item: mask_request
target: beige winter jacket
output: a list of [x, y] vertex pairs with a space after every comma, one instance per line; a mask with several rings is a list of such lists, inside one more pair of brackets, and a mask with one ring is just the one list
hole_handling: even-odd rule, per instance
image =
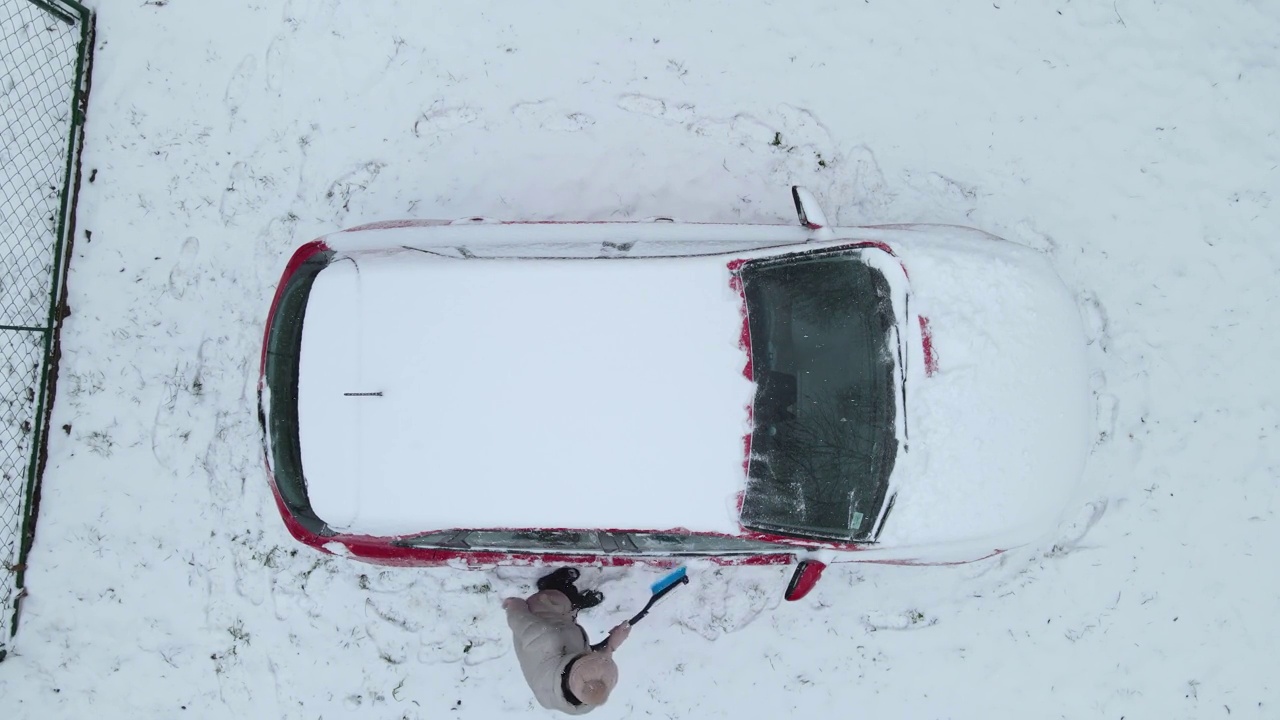
[[525, 678], [539, 703], [544, 707], [573, 715], [585, 714], [598, 706], [588, 705], [573, 706], [565, 698], [562, 691], [562, 674], [571, 660], [590, 649], [585, 632], [576, 622], [568, 598], [558, 591], [542, 591], [525, 600], [506, 603], [508, 623], [513, 632], [515, 652]]

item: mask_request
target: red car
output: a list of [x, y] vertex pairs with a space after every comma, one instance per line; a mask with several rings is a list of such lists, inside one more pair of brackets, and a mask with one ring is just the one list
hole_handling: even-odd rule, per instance
[[1073, 300], [1042, 255], [974, 230], [941, 226], [829, 227], [811, 194], [795, 188], [798, 225], [691, 224], [670, 221], [570, 223], [400, 221], [377, 223], [332, 234], [298, 248], [284, 271], [267, 319], [258, 399], [267, 465], [280, 512], [294, 537], [323, 551], [389, 565], [575, 563], [669, 565], [694, 556], [729, 564], [800, 562], [786, 597], [803, 597], [828, 562], [952, 563], [980, 559], [1051, 531], [1080, 477], [1089, 437], [1083, 332]]

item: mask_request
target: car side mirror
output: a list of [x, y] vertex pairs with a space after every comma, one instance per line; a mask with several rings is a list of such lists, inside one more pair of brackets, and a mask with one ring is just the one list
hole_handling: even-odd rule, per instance
[[823, 562], [815, 560], [802, 560], [798, 564], [788, 585], [784, 596], [786, 601], [793, 601], [801, 599], [807, 595], [817, 583], [827, 566]]
[[799, 186], [792, 186], [792, 196], [800, 224], [811, 231], [813, 240], [829, 240], [833, 238], [832, 232], [829, 228], [827, 219], [816, 197], [808, 190]]

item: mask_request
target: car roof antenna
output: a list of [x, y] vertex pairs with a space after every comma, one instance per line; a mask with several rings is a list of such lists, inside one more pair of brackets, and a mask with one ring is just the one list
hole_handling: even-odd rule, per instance
[[811, 231], [810, 240], [818, 241], [835, 239], [830, 227], [819, 202], [812, 192], [798, 185], [793, 185], [791, 189], [799, 223]]

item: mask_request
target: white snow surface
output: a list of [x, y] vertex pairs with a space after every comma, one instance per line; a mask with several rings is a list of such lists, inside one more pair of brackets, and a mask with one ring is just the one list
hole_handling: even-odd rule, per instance
[[[741, 374], [747, 356], [739, 346], [742, 307], [723, 257], [621, 262], [462, 260], [403, 251], [346, 255], [320, 272], [312, 288], [303, 331], [299, 385], [299, 415], [303, 466], [313, 510], [336, 530], [390, 536], [446, 528], [542, 528], [684, 529], [709, 532], [737, 533], [735, 496], [743, 487], [743, 441], [754, 385]], [[382, 392], [378, 397], [345, 396], [344, 392]]]
[[[787, 186], [809, 186], [836, 224], [935, 222], [975, 226], [1044, 252], [1068, 286], [1085, 322], [1095, 434], [1084, 477], [1062, 524], [1038, 541], [979, 563], [949, 567], [833, 565], [805, 601], [781, 602], [789, 569], [689, 567], [691, 580], [638, 625], [618, 656], [622, 683], [596, 717], [779, 718], [784, 717], [1273, 719], [1280, 710], [1273, 650], [1280, 645], [1280, 582], [1277, 578], [1280, 386], [1275, 379], [1280, 174], [1279, 6], [1250, 0], [1144, 2], [840, 3], [714, 1], [628, 9], [606, 4], [279, 1], [240, 3], [102, 3], [88, 120], [81, 193], [47, 473], [20, 629], [0, 670], [0, 718], [546, 718], [520, 680], [499, 601], [529, 591], [541, 569], [378, 568], [300, 547], [284, 529], [265, 479], [254, 397], [263, 322], [285, 260], [297, 245], [347, 226], [398, 218], [638, 219], [665, 215], [704, 221], [795, 222]], [[593, 639], [641, 605], [658, 569], [587, 568], [583, 581], [605, 591], [606, 603], [580, 616]]]
[[911, 311], [928, 319], [936, 371], [929, 375], [923, 366], [919, 323], [907, 328], [910, 349], [919, 357], [910, 363], [907, 390], [908, 451], [900, 452], [891, 490], [898, 496], [879, 540], [883, 546], [937, 546], [959, 541], [986, 541], [986, 553], [1018, 545], [1054, 527], [1080, 481], [1091, 438], [1084, 334], [1077, 306], [1042, 255], [1026, 248], [985, 238], [936, 236], [918, 231], [895, 247], [911, 276]]

